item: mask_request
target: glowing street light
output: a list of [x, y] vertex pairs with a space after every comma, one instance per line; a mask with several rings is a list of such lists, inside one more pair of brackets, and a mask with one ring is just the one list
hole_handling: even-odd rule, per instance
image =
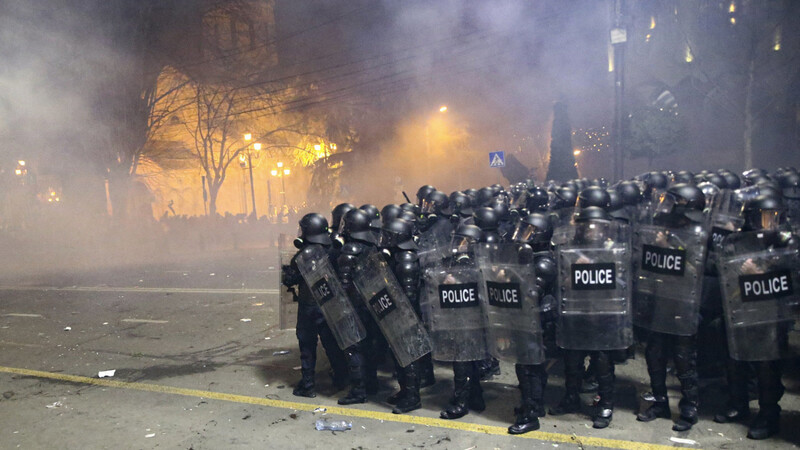
[[580, 155], [582, 151], [579, 149], [575, 149], [573, 153], [576, 156]]
[[250, 142], [248, 141], [252, 140], [252, 135], [251, 133], [248, 133], [244, 134], [244, 140]]
[[285, 164], [282, 162], [277, 162], [277, 166], [280, 170], [274, 169], [270, 172], [272, 176], [276, 176], [281, 179], [281, 183], [282, 193], [281, 191], [284, 206], [288, 203], [286, 203], [285, 180], [285, 176], [289, 176], [291, 174], [291, 170], [287, 168], [283, 168]]
[[439, 112], [443, 113], [447, 111], [448, 109], [449, 108], [445, 105], [443, 105], [439, 108]]

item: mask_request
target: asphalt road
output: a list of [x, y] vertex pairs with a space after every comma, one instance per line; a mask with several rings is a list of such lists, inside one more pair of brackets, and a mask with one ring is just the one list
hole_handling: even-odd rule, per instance
[[[541, 418], [542, 430], [517, 437], [505, 434], [519, 397], [512, 365], [502, 364], [502, 374], [484, 384], [488, 410], [456, 421], [438, 420], [438, 412], [446, 405], [452, 389], [452, 372], [445, 364], [437, 367], [437, 384], [423, 391], [423, 408], [408, 415], [392, 415], [383, 400], [395, 388], [388, 365], [381, 375], [382, 390], [366, 404], [343, 408], [335, 404], [339, 395], [327, 375], [327, 362], [321, 353], [318, 369], [318, 396], [314, 399], [293, 397], [290, 390], [299, 377], [299, 358], [294, 330], [279, 330], [277, 254], [273, 249], [251, 249], [182, 258], [168, 263], [85, 266], [78, 270], [53, 270], [28, 276], [0, 277], [0, 448], [155, 448], [198, 449], [243, 448], [440, 448], [444, 449], [545, 448], [658, 448], [672, 446], [692, 448], [795, 448], [800, 441], [800, 386], [796, 370], [785, 377], [787, 391], [783, 401], [782, 432], [778, 437], [758, 443], [745, 439], [746, 426], [712, 423], [713, 410], [725, 399], [719, 378], [704, 381], [701, 422], [688, 433], [671, 432], [671, 421], [660, 419], [646, 425], [635, 421], [635, 413], [644, 406], [639, 395], [649, 389], [642, 357], [618, 367], [617, 407], [610, 429], [592, 430], [588, 407], [581, 415]], [[315, 431], [314, 424], [321, 416], [352, 421], [352, 429], [344, 432]], [[553, 365], [545, 401], [554, 405], [563, 393], [560, 364]], [[673, 415], [677, 414], [677, 379], [670, 378]], [[101, 371], [115, 370], [113, 377], [98, 377]]]

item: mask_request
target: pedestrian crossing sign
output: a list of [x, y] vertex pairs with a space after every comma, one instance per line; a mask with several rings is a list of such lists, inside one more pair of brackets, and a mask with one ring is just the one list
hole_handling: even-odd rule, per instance
[[490, 167], [505, 167], [504, 151], [499, 151], [495, 152], [490, 152], [489, 157]]

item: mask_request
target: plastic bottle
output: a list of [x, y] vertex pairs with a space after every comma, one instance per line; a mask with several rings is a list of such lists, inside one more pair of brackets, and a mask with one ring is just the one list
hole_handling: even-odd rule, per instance
[[316, 430], [320, 430], [343, 431], [348, 430], [352, 428], [352, 422], [343, 420], [335, 420], [326, 417], [316, 420]]

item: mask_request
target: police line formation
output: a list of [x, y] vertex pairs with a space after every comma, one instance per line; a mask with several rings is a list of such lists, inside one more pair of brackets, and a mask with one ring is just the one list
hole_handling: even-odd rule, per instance
[[[650, 172], [610, 186], [604, 179], [580, 179], [537, 186], [529, 180], [506, 189], [498, 185], [446, 194], [426, 184], [417, 191], [417, 203], [384, 206], [341, 204], [333, 208], [331, 224], [319, 213], [306, 214], [300, 222], [296, 256], [282, 268], [282, 284], [298, 289], [297, 335], [301, 356], [302, 377], [293, 392], [295, 396], [314, 397], [316, 348], [318, 335], [330, 362], [335, 386], [350, 389], [338, 404], [363, 403], [378, 390], [377, 365], [389, 349], [400, 390], [386, 400], [398, 414], [421, 408], [420, 389], [434, 384], [433, 360], [453, 364], [453, 396], [440, 417], [452, 420], [485, 408], [480, 380], [499, 372], [498, 359], [514, 364], [522, 399], [508, 433], [519, 434], [538, 429], [545, 414], [543, 395], [547, 383], [546, 360], [555, 357], [564, 359], [565, 396], [548, 410], [550, 416], [581, 412], [580, 392], [596, 389], [593, 427], [609, 427], [614, 409], [615, 365], [631, 357], [635, 341], [643, 342], [652, 391], [642, 397], [650, 404], [636, 418], [643, 422], [672, 418], [666, 390], [667, 358], [672, 357], [682, 396], [672, 430], [687, 431], [698, 422], [699, 392], [697, 367], [698, 333], [711, 317], [725, 323], [719, 349], [727, 358], [728, 399], [726, 408], [714, 414], [715, 422], [747, 422], [749, 439], [764, 439], [779, 432], [782, 364], [799, 345], [794, 323], [800, 313], [799, 274], [800, 174], [792, 167], [771, 172], [755, 168], [740, 175], [727, 170], [699, 172]], [[757, 378], [759, 410], [753, 418], [749, 408], [748, 381]]]

